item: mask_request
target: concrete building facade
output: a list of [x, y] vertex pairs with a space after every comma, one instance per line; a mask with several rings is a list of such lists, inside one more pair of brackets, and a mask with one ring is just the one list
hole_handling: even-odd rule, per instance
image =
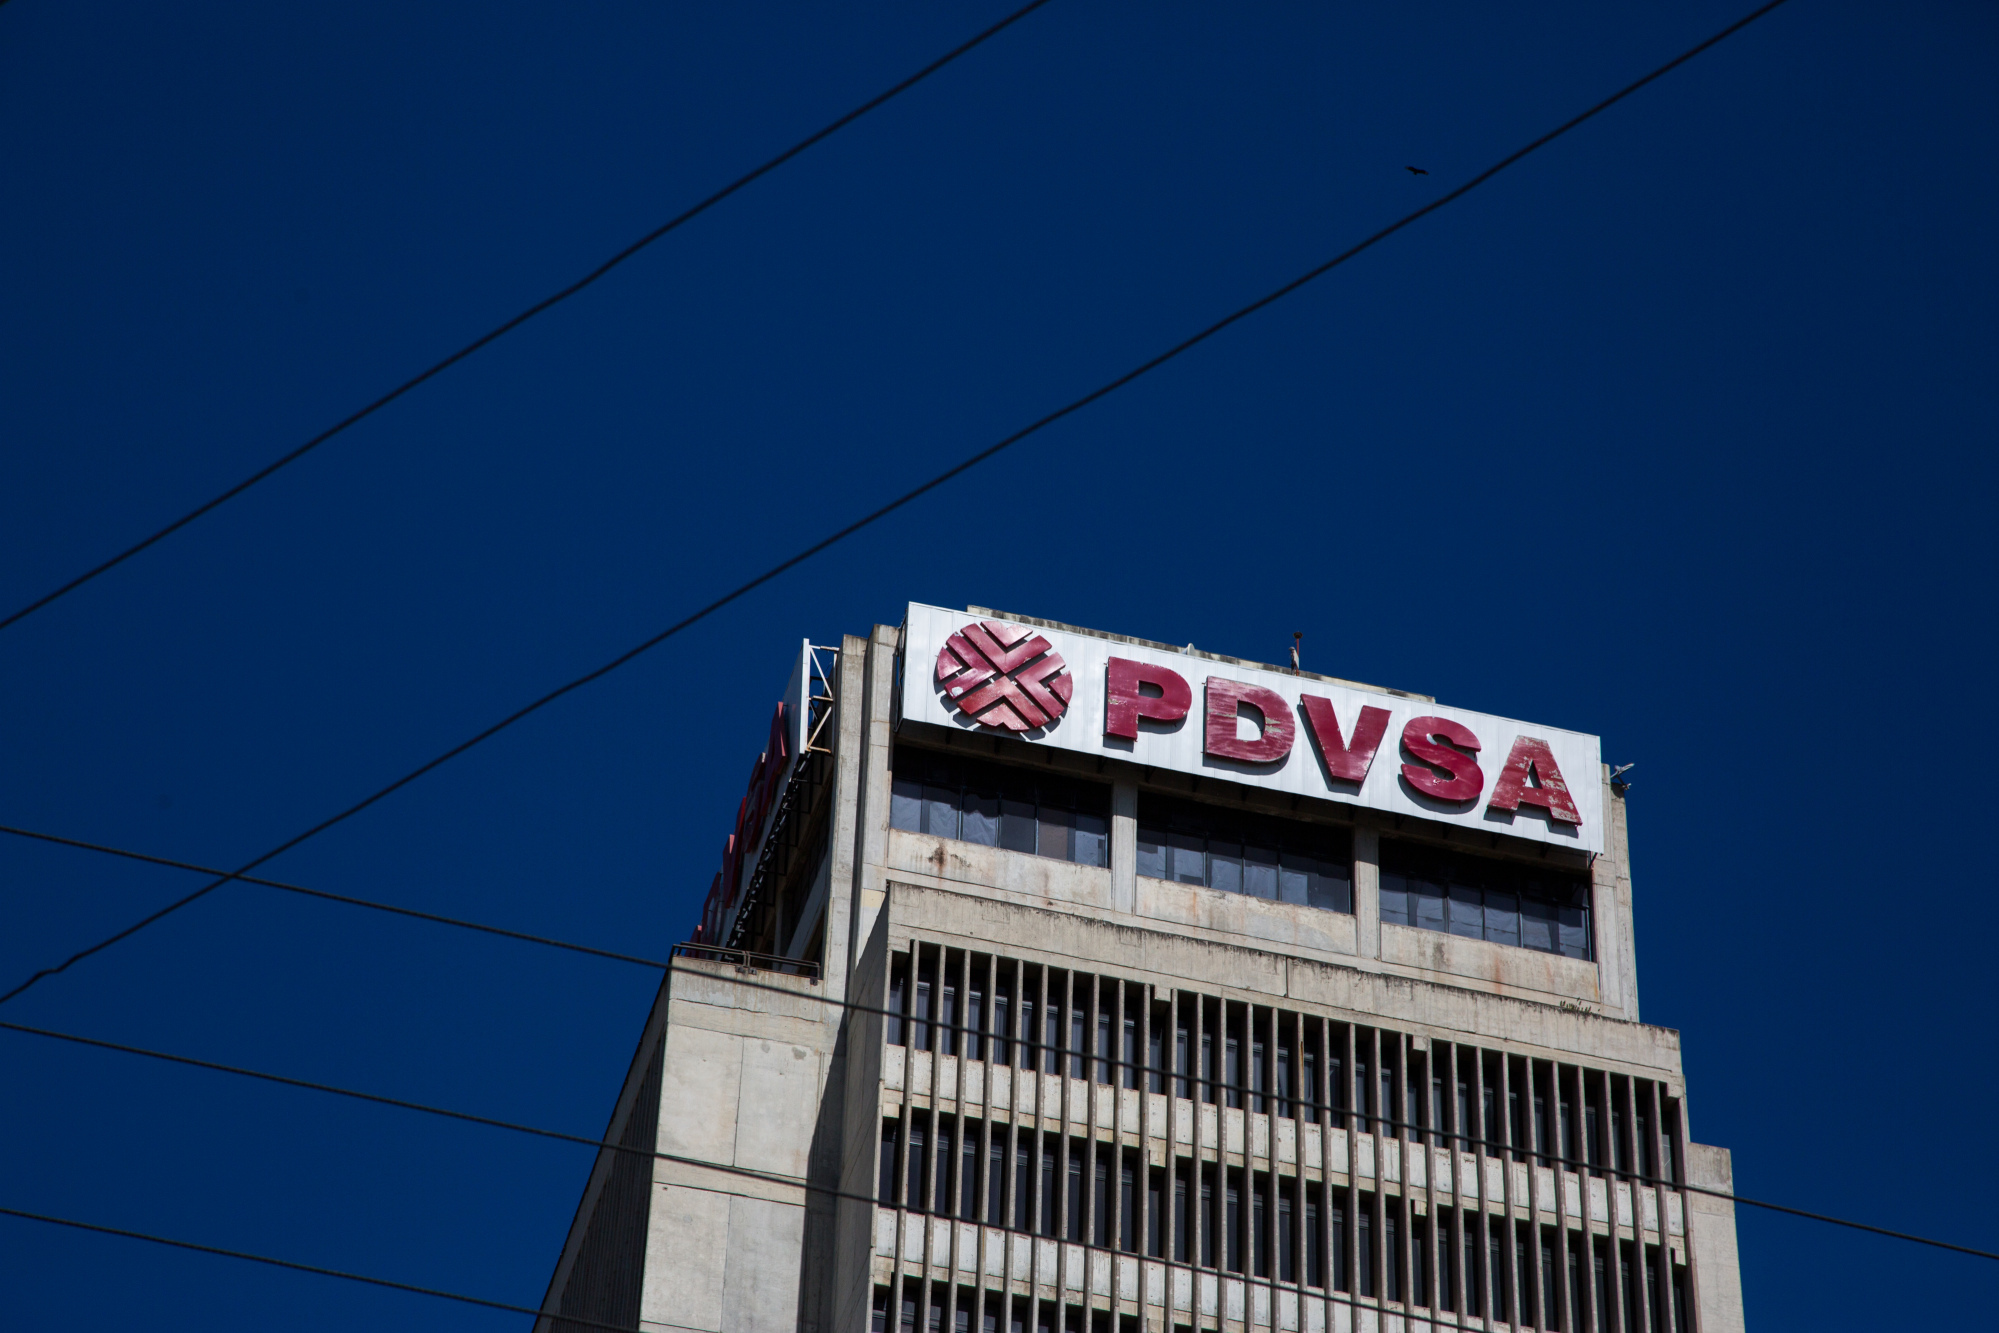
[[1744, 1327], [1731, 1202], [1728, 1152], [1691, 1141], [1678, 1033], [1640, 1022], [1625, 804], [1590, 739], [1451, 711], [1415, 695], [1002, 613], [913, 607], [904, 623], [803, 652], [693, 941], [676, 948], [605, 1138], [550, 1285], [539, 1330], [627, 1327], [669, 1333], [1135, 1333], [1139, 1329], [1399, 1333], [1448, 1328], [1731, 1333]]

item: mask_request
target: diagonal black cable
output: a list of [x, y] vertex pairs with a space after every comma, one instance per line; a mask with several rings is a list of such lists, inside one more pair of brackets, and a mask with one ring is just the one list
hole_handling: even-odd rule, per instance
[[873, 98], [806, 137], [622, 249], [576, 281], [533, 304], [234, 485], [130, 547], [0, 620], [0, 631], [70, 593], [237, 496], [514, 329], [587, 288], [650, 245], [743, 188], [911, 88], [1050, 1], [1033, 0]]
[[519, 1313], [553, 1320], [555, 1324], [571, 1324], [618, 1333], [643, 1333], [640, 1329], [579, 1316], [553, 1313], [542, 1309], [329, 1268], [99, 1224], [85, 1222], [0, 1205], [0, 1214], [67, 1228], [143, 1241], [163, 1246], [224, 1257], [415, 1294], [512, 1313]]
[[[874, 1199], [834, 1190], [780, 1174], [622, 1144], [333, 1085], [1, 1020], [0, 1029], [371, 1103], [462, 1122], [780, 1184], [799, 1185], [810, 1191], [869, 1203]], [[1350, 1115], [1363, 1133], [1367, 1123], [1443, 1140], [1459, 1151], [1480, 1147], [1494, 1154], [1521, 1155], [1533, 1161], [1585, 1173], [1601, 1168], [1585, 1161], [1485, 1137], [1443, 1130], [1383, 1114], [1352, 1109], [1295, 1093], [1280, 1099], [1316, 1117], [1325, 1112], [1340, 1126]], [[1066, 1058], [1079, 1052], [1026, 1037], [1000, 1036], [969, 1024], [918, 1019], [899, 1011], [748, 979], [740, 974], [713, 973], [708, 979], [835, 1007], [845, 1011], [932, 1027], [967, 1040], [986, 1037], [1020, 1047], [1030, 1067], [1043, 1053]], [[1759, 1199], [1644, 1172], [1612, 1168], [1612, 1176], [1637, 1183], [1697, 1194], [1999, 1262], [1999, 1252], [1988, 1251]], [[1121, 1072], [1191, 1081], [1210, 1093], [1217, 1085], [1211, 1081], [1117, 1057], [1096, 1055], [1086, 1058]]]
[[352, 816], [557, 699], [605, 675], [787, 571], [1035, 433], [1111, 393], [1342, 264], [1414, 222], [1456, 200], [1485, 181], [1778, 7], [1786, 0], [1771, 1], [1503, 159], [1460, 186], [1264, 296], [1239, 309], [1112, 381], [1052, 412], [778, 564], [603, 665], [555, 689], [343, 811], [289, 839], [236, 870], [51, 967], [39, 970], [0, 998], [3, 1005], [42, 980], [115, 943]]
[[[669, 966], [666, 962], [401, 906], [255, 876], [236, 875], [238, 881], [320, 899], [614, 960], [663, 970]], [[0, 833], [96, 852], [155, 865], [226, 877], [229, 873], [213, 867], [12, 826], [0, 825]]]

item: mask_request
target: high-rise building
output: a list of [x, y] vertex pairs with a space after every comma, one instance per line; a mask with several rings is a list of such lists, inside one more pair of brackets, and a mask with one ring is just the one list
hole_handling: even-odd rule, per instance
[[542, 1330], [620, 1327], [699, 1333], [1097, 1333], [1530, 1328], [1579, 1333], [1729, 1333], [1743, 1326], [1727, 1151], [1691, 1142], [1678, 1033], [1640, 1023], [1625, 804], [1592, 736], [1451, 708], [1428, 697], [998, 612], [910, 606], [904, 623], [801, 652], [752, 773], [692, 942], [678, 946], [631, 1067], [543, 1306]]

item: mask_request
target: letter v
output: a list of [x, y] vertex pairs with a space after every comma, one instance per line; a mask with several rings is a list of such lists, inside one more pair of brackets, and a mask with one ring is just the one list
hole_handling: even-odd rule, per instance
[[1351, 745], [1344, 743], [1332, 702], [1324, 698], [1304, 694], [1301, 699], [1307, 724], [1331, 778], [1357, 784], [1364, 781], [1390, 720], [1389, 710], [1373, 706], [1363, 706], [1355, 723]]

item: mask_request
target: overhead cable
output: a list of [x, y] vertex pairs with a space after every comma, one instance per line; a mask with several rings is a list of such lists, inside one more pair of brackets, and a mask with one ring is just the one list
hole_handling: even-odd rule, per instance
[[809, 135], [620, 250], [580, 278], [511, 317], [267, 465], [133, 545], [0, 620], [0, 631], [86, 584], [264, 480], [436, 376], [549, 309], [584, 290], [647, 247], [720, 202], [919, 83], [1050, 1], [1033, 0], [891, 87]]
[[[528, 1135], [788, 1185], [845, 1198], [861, 1198], [778, 1174], [652, 1150], [372, 1093], [95, 1038], [0, 1020], [0, 1029], [352, 1099]], [[986, 1032], [964, 1024], [930, 1019], [787, 986], [755, 981], [738, 973], [701, 973], [704, 978], [903, 1023], [914, 1031], [935, 1031], [1015, 1046], [1035, 1054], [1068, 1058], [1209, 1091], [1229, 1085], [1185, 1071], [1170, 1070], [1119, 1057], [1074, 1050], [1032, 1038]], [[1344, 1107], [1302, 1095], [1265, 1092], [1259, 1095], [1340, 1124], [1350, 1116], [1363, 1134], [1369, 1124], [1445, 1142], [1456, 1150], [1485, 1149], [1492, 1156], [1520, 1157], [1583, 1174], [1605, 1170], [1600, 1164], [1476, 1135], [1442, 1129], [1385, 1114]], [[1997, 1253], [1758, 1199], [1645, 1172], [1611, 1167], [1608, 1174], [1634, 1183], [1707, 1196], [1999, 1262]], [[1048, 1063], [1030, 1056], [1025, 1067]]]
[[[372, 900], [254, 876], [240, 875], [233, 877], [241, 882], [319, 899], [589, 955], [663, 970], [669, 965], [661, 961]], [[212, 875], [227, 876], [227, 872], [208, 866], [8, 825], [0, 825], [0, 833], [91, 851], [151, 864]]]
[[235, 1259], [496, 1310], [551, 1319], [557, 1324], [568, 1324], [620, 1333], [644, 1333], [641, 1329], [526, 1306], [231, 1249], [66, 1218], [0, 1205], [0, 1214], [51, 1225], [147, 1242], [152, 1244]]
[[599, 667], [547, 693], [344, 810], [290, 838], [242, 866], [52, 966], [37, 971], [0, 997], [3, 1005], [38, 983], [194, 902], [215, 889], [338, 824], [565, 695], [613, 671], [805, 561], [1039, 431], [1141, 377], [1244, 318], [1341, 265], [1404, 227], [1456, 200], [1499, 173], [1786, 2], [1771, 1], [1513, 153], [1446, 194], [1129, 371], [1008, 436], [774, 566]]
[[[956, 1221], [962, 1216], [962, 1205], [957, 1214], [948, 1209], [932, 1209], [927, 1191], [918, 1203], [909, 1203], [906, 1197], [889, 1199], [811, 1182], [798, 1177], [634, 1147], [605, 1140], [594, 1143], [602, 1149], [660, 1160], [704, 1171], [754, 1180], [766, 1185], [776, 1185], [839, 1201], [898, 1210], [910, 1216]], [[1193, 1263], [1146, 1254], [1145, 1261], [1170, 1270], [1240, 1282], [1247, 1287], [1268, 1289], [1272, 1296], [1291, 1294], [1347, 1306], [1354, 1309], [1386, 1309], [1380, 1301], [1324, 1286], [1308, 1292], [1304, 1283], [1285, 1283], [1273, 1276], [1259, 1276], [1246, 1271], [1224, 1270], [1218, 1265], [1204, 1268]], [[283, 1083], [389, 1104], [457, 1119], [470, 1119], [483, 1124], [520, 1129], [524, 1132], [541, 1136], [587, 1142], [579, 1137], [522, 1126], [508, 1126], [503, 1122], [366, 1094], [346, 1092], [328, 1085], [308, 1084], [295, 1080], [170, 1056], [161, 1058]], [[257, 1256], [186, 1244], [144, 1234], [79, 1223], [1, 1207], [0, 1212], [33, 1219], [188, 1248], [266, 1262], [332, 1276], [347, 1276], [367, 1283], [371, 1279], [283, 1261], [262, 1260]], [[1110, 1246], [1088, 1242], [1066, 1241], [1066, 1245], [1092, 1255], [1137, 1257], [1134, 1252], [1117, 1250]], [[154, 1054], [112, 1044], [75, 1038], [9, 1023], [0, 1023], [0, 1027], [43, 1035], [54, 1036], [141, 1054]], [[1022, 1234], [1015, 1228], [1001, 1226], [992, 1228], [1014, 1234]], [[433, 1295], [450, 1295], [422, 1288], [408, 1288]], [[557, 1322], [567, 1316], [551, 1315]], [[1021, 1045], [1039, 1044], [1023, 1040]]]

